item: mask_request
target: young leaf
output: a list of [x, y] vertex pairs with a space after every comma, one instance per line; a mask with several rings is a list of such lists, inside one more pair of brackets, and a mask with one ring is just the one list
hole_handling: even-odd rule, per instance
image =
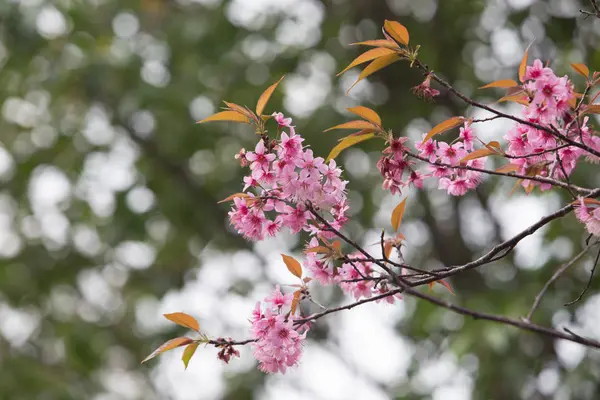
[[371, 40], [354, 43], [350, 44], [353, 45], [363, 45], [375, 47], [381, 47], [393, 49], [399, 49], [399, 48], [398, 44], [391, 40], [383, 39], [379, 39], [381, 40]]
[[401, 44], [407, 46], [409, 43], [409, 33], [407, 29], [400, 23], [395, 21], [385, 20], [384, 24], [384, 28], [387, 33], [395, 40]]
[[451, 294], [455, 295], [451, 287], [446, 281], [442, 280], [437, 280], [439, 281], [430, 282], [428, 285], [430, 290], [432, 288], [435, 283], [441, 284], [449, 290]]
[[256, 115], [260, 116], [262, 113], [267, 103], [274, 91], [277, 87], [278, 85], [284, 77], [281, 77], [277, 82], [267, 88], [262, 94], [259, 99], [257, 103], [256, 110]]
[[479, 89], [492, 88], [507, 88], [519, 86], [517, 82], [511, 79], [503, 79], [505, 80], [500, 80], [492, 82], [483, 86], [479, 87]]
[[375, 48], [367, 51], [362, 54], [356, 58], [345, 68], [339, 73], [335, 76], [338, 76], [344, 73], [350, 69], [356, 66], [361, 64], [378, 58], [395, 54], [395, 50], [382, 47], [378, 47], [380, 48]]
[[296, 259], [292, 257], [287, 255], [281, 254], [281, 255], [286, 266], [291, 273], [297, 277], [300, 278], [302, 277], [302, 269], [301, 265]]
[[250, 123], [251, 121], [247, 116], [243, 115], [236, 111], [225, 111], [219, 112], [215, 114], [200, 121], [197, 121], [197, 123], [201, 123], [215, 121], [228, 121], [235, 122]]
[[527, 106], [529, 105], [529, 99], [527, 95], [525, 95], [521, 92], [517, 93], [504, 96], [498, 100], [498, 103], [506, 101], [510, 101], [518, 103]]
[[301, 290], [298, 290], [293, 293], [293, 299], [291, 305], [291, 314], [293, 315], [296, 313], [297, 309], [297, 307], [300, 301], [300, 297], [302, 293]]
[[191, 329], [197, 332], [201, 330], [198, 321], [193, 317], [187, 314], [180, 312], [176, 312], [178, 313], [163, 314], [164, 317], [173, 322], [184, 327]]
[[387, 240], [384, 243], [384, 253], [385, 257], [389, 259], [390, 256], [393, 248], [393, 245], [391, 241]]
[[434, 136], [456, 127], [460, 125], [464, 122], [464, 118], [462, 117], [455, 116], [444, 121], [435, 126], [433, 129], [428, 132], [427, 136], [423, 139], [423, 143], [427, 142], [430, 139]]
[[309, 253], [326, 254], [330, 254], [332, 250], [327, 247], [323, 246], [314, 246], [316, 247], [311, 247], [304, 250], [305, 253]]
[[160, 354], [178, 347], [186, 345], [192, 343], [193, 341], [192, 339], [185, 337], [180, 337], [169, 340], [155, 350], [140, 363], [144, 363], [155, 357]]
[[346, 92], [347, 95], [353, 87], [362, 80], [381, 69], [382, 69], [391, 64], [401, 59], [396, 54], [392, 54], [378, 58], [371, 62], [359, 75], [357, 79]]
[[406, 197], [402, 202], [397, 205], [394, 209], [391, 216], [391, 224], [395, 232], [396, 231], [397, 231], [401, 223], [403, 216], [407, 199]]
[[533, 42], [527, 47], [527, 48], [521, 61], [519, 67], [518, 73], [519, 81], [523, 83], [526, 72], [527, 63], [528, 57], [528, 51], [530, 47]]
[[337, 125], [327, 129], [323, 131], [326, 132], [337, 129], [359, 129], [364, 130], [377, 131], [381, 129], [372, 123], [367, 121], [359, 120], [354, 120], [356, 121], [351, 121]]
[[356, 115], [381, 127], [382, 123], [380, 116], [373, 110], [369, 108], [362, 106], [355, 106], [357, 107], [348, 108], [347, 110]]
[[514, 172], [519, 170], [520, 168], [520, 166], [515, 164], [507, 164], [505, 165], [500, 167], [495, 170], [496, 172], [505, 173]]
[[230, 103], [226, 101], [223, 101], [230, 110], [233, 111], [237, 112], [249, 118], [250, 120], [252, 117], [252, 112], [246, 108], [241, 106], [234, 103]]
[[[583, 198], [583, 203], [586, 204], [596, 205], [600, 205], [600, 201], [592, 198]], [[578, 205], [580, 202], [580, 200], [579, 199], [569, 203], [573, 205]]]
[[182, 356], [182, 360], [186, 369], [187, 369], [189, 362], [194, 354], [199, 344], [200, 343], [191, 343], [185, 348]]
[[587, 79], [589, 77], [589, 73], [590, 73], [589, 69], [585, 64], [581, 63], [571, 63], [571, 66], [573, 70]]
[[600, 104], [592, 104], [587, 106], [586, 106], [583, 111], [583, 114], [589, 114], [587, 113], [596, 114], [600, 114]]
[[248, 194], [244, 193], [235, 193], [218, 202], [216, 203], [218, 204], [230, 201], [234, 199], [235, 198], [240, 198], [238, 197], [245, 198], [250, 197]]
[[470, 160], [472, 160], [484, 157], [491, 155], [498, 154], [498, 152], [491, 148], [486, 148], [488, 147], [484, 148], [481, 148], [470, 153], [466, 156], [461, 159], [459, 163], [464, 163]]
[[373, 138], [376, 136], [372, 133], [362, 135], [358, 136], [350, 136], [345, 138], [332, 149], [327, 158], [326, 162], [337, 157], [343, 150], [356, 144]]

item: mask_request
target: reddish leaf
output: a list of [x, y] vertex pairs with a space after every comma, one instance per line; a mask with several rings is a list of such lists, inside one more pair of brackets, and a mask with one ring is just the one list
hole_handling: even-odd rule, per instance
[[170, 340], [166, 342], [154, 351], [147, 357], [141, 362], [144, 363], [155, 357], [160, 354], [178, 347], [186, 345], [192, 343], [193, 341], [192, 339], [185, 337], [179, 337]]
[[178, 313], [163, 314], [164, 317], [173, 322], [184, 327], [191, 329], [197, 332], [201, 330], [198, 321], [193, 317], [187, 314], [180, 312], [176, 312]]
[[291, 305], [291, 314], [293, 315], [295, 314], [297, 310], [297, 306], [299, 305], [301, 293], [303, 293], [299, 290], [293, 293], [293, 299]]
[[361, 120], [354, 120], [356, 121], [351, 121], [337, 125], [333, 127], [327, 129], [323, 132], [326, 132], [337, 129], [358, 129], [372, 131], [377, 131], [381, 129], [372, 123], [367, 121]]
[[381, 47], [393, 49], [399, 49], [399, 48], [398, 44], [391, 40], [383, 39], [379, 40], [371, 40], [354, 43], [351, 44], [354, 45], [363, 45], [375, 47]]
[[505, 165], [500, 167], [495, 170], [496, 172], [505, 173], [514, 172], [519, 170], [520, 168], [520, 166], [515, 164], [507, 164]]
[[496, 150], [488, 148], [481, 148], [479, 149], [474, 151], [470, 153], [466, 156], [461, 159], [459, 163], [464, 163], [467, 161], [476, 159], [484, 157], [495, 154], [499, 154]]
[[402, 202], [397, 205], [394, 209], [391, 216], [391, 224], [395, 232], [396, 231], [397, 231], [401, 223], [403, 216], [407, 199], [406, 197]]
[[503, 79], [505, 80], [500, 80], [492, 82], [486, 85], [479, 87], [479, 89], [492, 88], [508, 88], [518, 86], [517, 82], [511, 79]]
[[380, 116], [373, 110], [369, 108], [362, 106], [355, 106], [357, 107], [348, 108], [347, 110], [362, 118], [381, 127], [382, 123]]
[[215, 121], [229, 121], [234, 122], [251, 123], [250, 119], [246, 116], [236, 111], [232, 111], [228, 110], [229, 111], [223, 111], [215, 114], [209, 117], [197, 122], [198, 123], [210, 122]]
[[527, 48], [521, 61], [519, 67], [518, 74], [520, 82], [524, 83], [524, 77], [526, 73], [527, 62], [528, 58], [528, 51], [532, 43], [527, 47]]
[[[591, 205], [595, 205], [600, 206], [600, 201], [592, 198], [583, 198], [583, 199], [584, 204]], [[577, 205], [580, 203], [580, 200], [576, 200], [570, 204]]]
[[380, 48], [375, 48], [367, 51], [362, 54], [356, 58], [345, 68], [339, 73], [336, 75], [338, 76], [344, 73], [350, 69], [356, 66], [361, 64], [378, 58], [396, 54], [395, 50], [382, 47], [378, 47]]
[[245, 198], [250, 197], [248, 194], [244, 193], [235, 193], [216, 203], [218, 204], [230, 201], [234, 199], [235, 198], [240, 198], [238, 197]]
[[358, 83], [367, 77], [381, 69], [382, 69], [391, 64], [401, 59], [395, 54], [391, 55], [383, 56], [371, 62], [359, 75], [357, 79], [346, 92], [347, 95], [353, 87]]
[[296, 259], [292, 257], [287, 255], [281, 254], [281, 255], [286, 266], [290, 272], [294, 275], [299, 278], [302, 278], [302, 269], [301, 265]]
[[428, 285], [430, 290], [431, 288], [432, 290], [433, 285], [436, 283], [440, 284], [445, 287], [449, 290], [451, 294], [455, 295], [455, 294], [451, 287], [446, 281], [442, 280], [437, 280], [439, 281], [430, 282]]
[[182, 360], [186, 369], [187, 369], [189, 362], [194, 354], [199, 344], [200, 343], [191, 343], [185, 348], [182, 356]]
[[368, 133], [370, 134], [366, 134], [359, 136], [350, 136], [345, 138], [337, 145], [332, 149], [328, 156], [326, 161], [328, 162], [336, 157], [345, 149], [363, 141], [371, 139], [376, 136], [372, 133]]
[[266, 89], [262, 94], [259, 99], [257, 103], [256, 109], [256, 113], [259, 117], [261, 115], [267, 103], [274, 91], [277, 87], [278, 85], [284, 77], [281, 77], [278, 81]]
[[587, 79], [589, 77], [589, 73], [590, 73], [589, 69], [585, 64], [581, 63], [571, 63], [571, 66], [573, 70]]
[[385, 20], [384, 24], [384, 28], [387, 33], [395, 40], [399, 43], [407, 46], [409, 43], [409, 33], [407, 29], [400, 23], [395, 21]]
[[583, 114], [600, 114], [600, 104], [593, 104], [586, 106], [583, 111]]
[[442, 133], [448, 130], [456, 127], [460, 125], [464, 122], [464, 117], [455, 116], [444, 121], [435, 126], [433, 129], [428, 132], [427, 136], [423, 139], [423, 143], [427, 142], [430, 139], [434, 136]]

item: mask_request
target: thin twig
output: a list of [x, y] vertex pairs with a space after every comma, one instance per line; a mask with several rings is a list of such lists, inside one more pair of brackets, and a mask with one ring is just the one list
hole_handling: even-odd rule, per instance
[[538, 293], [530, 310], [525, 318], [526, 321], [530, 321], [533, 314], [539, 305], [543, 296], [552, 284], [568, 269], [583, 257], [593, 246], [587, 246], [572, 259], [568, 262], [564, 264], [558, 269], [555, 272], [549, 280], [545, 284], [539, 293]]
[[600, 256], [600, 250], [599, 250], [595, 259], [594, 264], [587, 283], [585, 288], [584, 289], [576, 299], [572, 301], [565, 304], [565, 306], [570, 306], [574, 304], [575, 304], [581, 300], [589, 288], [593, 279], [594, 275]]

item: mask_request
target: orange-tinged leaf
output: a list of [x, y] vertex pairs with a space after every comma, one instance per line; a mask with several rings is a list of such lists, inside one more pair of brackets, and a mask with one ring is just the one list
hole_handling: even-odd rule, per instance
[[262, 94], [259, 99], [257, 103], [256, 110], [256, 114], [260, 116], [262, 113], [267, 103], [274, 91], [277, 87], [278, 85], [284, 77], [281, 77], [278, 81], [267, 88]]
[[519, 92], [519, 93], [504, 96], [498, 100], [499, 104], [501, 102], [510, 101], [518, 103], [527, 106], [529, 105], [529, 100], [528, 96], [523, 94]]
[[215, 121], [228, 121], [235, 122], [250, 123], [250, 119], [246, 116], [236, 111], [226, 110], [228, 111], [222, 111], [215, 114], [202, 120], [197, 122], [198, 123], [210, 122]]
[[366, 134], [358, 136], [350, 136], [345, 138], [332, 149], [328, 156], [326, 161], [329, 162], [329, 160], [336, 158], [343, 150], [356, 144], [373, 138], [376, 136], [372, 133], [368, 133], [370, 134]]
[[345, 68], [339, 73], [335, 76], [338, 76], [344, 73], [350, 69], [356, 66], [361, 64], [378, 58], [396, 54], [395, 50], [383, 47], [378, 47], [380, 48], [375, 48], [367, 51], [362, 54], [356, 58]]
[[571, 66], [573, 70], [587, 79], [589, 77], [589, 73], [590, 73], [589, 69], [585, 64], [581, 63], [571, 63]]
[[363, 45], [375, 47], [381, 47], [393, 49], [399, 49], [399, 48], [398, 44], [391, 40], [383, 39], [379, 39], [381, 40], [371, 40], [354, 43], [351, 44], [354, 45]]
[[305, 253], [312, 253], [323, 254], [327, 254], [331, 253], [331, 249], [328, 248], [324, 246], [314, 246], [316, 247], [311, 247], [304, 250]]
[[600, 104], [593, 104], [586, 106], [583, 111], [583, 114], [600, 114]]
[[169, 340], [155, 350], [147, 357], [141, 362], [144, 363], [155, 357], [160, 354], [178, 347], [186, 345], [192, 343], [193, 341], [192, 339], [185, 337], [180, 337]]
[[455, 294], [451, 287], [446, 281], [442, 280], [437, 280], [439, 281], [436, 281], [428, 283], [429, 290], [430, 289], [432, 289], [433, 285], [436, 283], [440, 284], [445, 287], [454, 295], [456, 295]]
[[384, 254], [386, 258], [389, 258], [391, 254], [393, 247], [393, 245], [391, 241], [385, 241], [384, 244]]
[[357, 79], [351, 86], [346, 93], [347, 95], [353, 87], [361, 81], [372, 74], [401, 59], [396, 54], [392, 54], [378, 58], [371, 62], [359, 75]]
[[519, 67], [518, 73], [519, 81], [523, 83], [526, 72], [527, 63], [528, 59], [528, 51], [531, 45], [531, 43], [527, 48], [521, 61]]
[[251, 111], [244, 107], [236, 104], [234, 103], [230, 103], [226, 101], [223, 101], [231, 111], [235, 111], [246, 116], [251, 119], [252, 115]]
[[520, 166], [515, 164], [507, 164], [505, 165], [500, 167], [495, 170], [497, 172], [502, 173], [506, 173], [518, 171], [520, 168]]
[[182, 356], [182, 360], [186, 369], [187, 369], [189, 362], [194, 354], [199, 344], [200, 343], [191, 343], [185, 348]]
[[286, 266], [291, 273], [297, 277], [300, 278], [302, 277], [302, 268], [300, 263], [294, 258], [290, 256], [283, 254], [281, 254], [281, 255]]
[[397, 205], [394, 209], [391, 216], [391, 224], [394, 230], [397, 231], [401, 223], [403, 216], [407, 199], [406, 197], [402, 202]]
[[464, 163], [467, 161], [476, 159], [484, 157], [495, 154], [499, 154], [496, 150], [489, 148], [481, 148], [479, 149], [474, 151], [470, 153], [466, 156], [461, 159], [459, 163]]
[[387, 33], [395, 40], [401, 44], [407, 46], [409, 43], [409, 33], [407, 29], [403, 25], [396, 21], [385, 20], [384, 24], [384, 28]]
[[517, 82], [511, 79], [503, 79], [505, 80], [500, 80], [492, 82], [483, 86], [479, 87], [479, 89], [492, 88], [508, 88], [518, 86]]
[[423, 139], [423, 143], [427, 142], [430, 139], [434, 136], [456, 127], [460, 125], [464, 122], [464, 117], [455, 116], [444, 121], [435, 126], [433, 129], [428, 132], [427, 136]]
[[337, 125], [327, 129], [323, 131], [326, 132], [337, 129], [359, 129], [364, 130], [377, 131], [381, 129], [372, 123], [367, 121], [361, 120], [354, 120], [356, 121], [351, 121]]
[[373, 110], [367, 107], [361, 106], [355, 106], [357, 107], [348, 108], [347, 110], [356, 115], [381, 127], [382, 123], [380, 116]]
[[[596, 199], [590, 198], [584, 198], [582, 199], [584, 204], [599, 205], [600, 207], [600, 201]], [[569, 203], [573, 205], [578, 205], [580, 202], [580, 200], [579, 199]]]
[[300, 301], [300, 297], [302, 293], [300, 290], [293, 292], [293, 299], [291, 305], [291, 314], [293, 315], [296, 313], [297, 309], [297, 307]]
[[239, 192], [241, 193], [235, 193], [216, 203], [218, 204], [230, 201], [234, 199], [239, 197], [244, 198], [250, 197], [248, 194]]
[[178, 313], [163, 314], [164, 317], [173, 322], [179, 325], [193, 330], [199, 333], [200, 327], [198, 321], [193, 317], [185, 313], [177, 312]]
[[343, 138], [338, 139], [338, 143], [339, 142], [343, 141], [346, 137], [350, 137], [359, 136], [371, 133], [374, 133], [373, 129], [369, 128], [371, 129], [364, 129], [350, 134]]

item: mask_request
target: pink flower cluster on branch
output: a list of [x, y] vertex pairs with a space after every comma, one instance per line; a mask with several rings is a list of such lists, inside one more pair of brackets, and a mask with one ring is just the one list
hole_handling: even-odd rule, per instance
[[[588, 123], [588, 117], [584, 118], [582, 122], [575, 120], [572, 110], [576, 97], [572, 84], [567, 76], [557, 77], [550, 68], [544, 66], [540, 60], [535, 60], [532, 66], [527, 66], [523, 90], [530, 100], [523, 108], [522, 116], [526, 121], [546, 127], [548, 130], [537, 129], [532, 126], [518, 123], [508, 131], [504, 137], [508, 143], [507, 155], [512, 159], [512, 163], [518, 166], [517, 172], [525, 175], [532, 174], [562, 180], [566, 180], [575, 168], [579, 159], [586, 155], [591, 161], [596, 159], [580, 147], [566, 146], [561, 138], [567, 138], [590, 147], [596, 150], [600, 150], [600, 137], [592, 135]], [[525, 188], [530, 185], [539, 186], [541, 190], [547, 190], [551, 188], [551, 184], [525, 180], [521, 183]]]
[[332, 226], [339, 228], [347, 221], [346, 212], [348, 208], [345, 189], [347, 182], [340, 178], [342, 172], [333, 159], [327, 164], [322, 157], [315, 157], [311, 149], [302, 146], [304, 140], [300, 135], [296, 134], [290, 118], [285, 118], [279, 113], [275, 118], [281, 128], [287, 128], [288, 132], [282, 132], [279, 140], [274, 141], [268, 146], [261, 139], [253, 152], [241, 152], [236, 156], [242, 166], [249, 167], [249, 175], [244, 177], [244, 192], [253, 189], [258, 192], [234, 199], [234, 206], [229, 214], [230, 221], [237, 231], [249, 240], [261, 240], [268, 236], [274, 236], [283, 228], [288, 228], [293, 234], [303, 230], [315, 234], [321, 231], [306, 207], [307, 202], [317, 209], [327, 212], [330, 216]]
[[266, 307], [262, 308], [260, 302], [256, 304], [251, 320], [252, 325], [251, 330], [252, 336], [255, 340], [252, 345], [254, 349], [254, 356], [259, 362], [259, 370], [268, 373], [285, 373], [287, 368], [295, 366], [298, 362], [302, 353], [304, 339], [309, 328], [307, 323], [294, 325], [295, 318], [292, 314], [291, 309], [293, 294], [283, 295], [278, 285], [274, 292], [264, 300]]

